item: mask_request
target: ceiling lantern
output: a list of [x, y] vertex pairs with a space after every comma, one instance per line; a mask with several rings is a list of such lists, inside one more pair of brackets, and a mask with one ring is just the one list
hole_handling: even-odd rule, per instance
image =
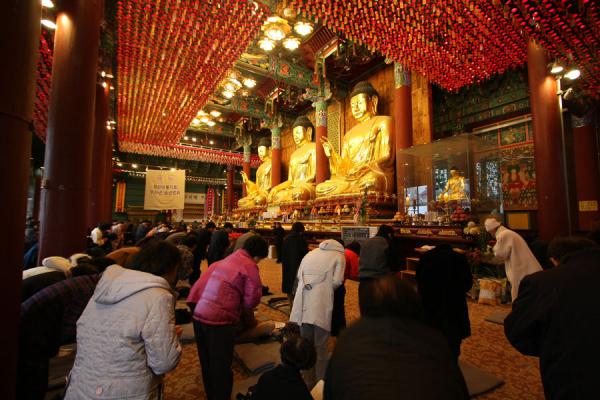
[[288, 23], [288, 21], [278, 16], [270, 16], [262, 27], [263, 31], [268, 38], [274, 41], [279, 41], [286, 37], [286, 35], [290, 33], [291, 29]]
[[259, 41], [259, 46], [262, 50], [266, 51], [270, 51], [274, 49], [275, 45], [274, 41], [268, 38], [264, 38]]
[[286, 49], [290, 50], [294, 50], [298, 48], [300, 44], [300, 40], [298, 38], [290, 37], [283, 41], [283, 45]]
[[294, 29], [299, 35], [304, 36], [309, 35], [313, 30], [313, 26], [311, 23], [307, 22], [299, 21], [294, 25]]

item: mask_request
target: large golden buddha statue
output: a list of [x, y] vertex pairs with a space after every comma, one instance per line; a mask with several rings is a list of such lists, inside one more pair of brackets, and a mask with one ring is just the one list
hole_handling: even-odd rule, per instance
[[291, 155], [289, 165], [288, 180], [272, 188], [268, 200], [269, 205], [278, 205], [286, 202], [307, 200], [314, 199], [315, 189], [314, 183], [316, 175], [316, 146], [312, 139], [314, 128], [309, 119], [305, 115], [297, 118], [293, 125], [292, 132], [294, 141], [296, 145], [296, 149]]
[[377, 116], [378, 94], [369, 82], [363, 81], [356, 84], [351, 94], [351, 108], [354, 118], [361, 122], [345, 134], [342, 144], [341, 154], [337, 153], [326, 138], [322, 139], [322, 145], [330, 163], [331, 178], [317, 185], [316, 189], [317, 199], [346, 194], [359, 194], [365, 191], [379, 193], [392, 194], [394, 186], [394, 150], [392, 128], [392, 118], [388, 116]]
[[243, 208], [249, 208], [266, 205], [268, 193], [271, 188], [271, 171], [272, 165], [271, 161], [270, 142], [269, 138], [262, 138], [258, 144], [258, 156], [262, 162], [257, 169], [256, 174], [256, 182], [252, 182], [246, 174], [242, 170], [241, 174], [243, 182], [246, 188], [246, 196], [238, 200], [238, 207]]

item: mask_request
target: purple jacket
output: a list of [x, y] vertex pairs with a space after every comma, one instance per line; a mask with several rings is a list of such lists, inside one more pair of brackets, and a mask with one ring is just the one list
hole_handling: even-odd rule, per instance
[[262, 284], [259, 274], [258, 267], [246, 250], [240, 249], [224, 259], [213, 264], [208, 269], [193, 286], [187, 299], [187, 303], [196, 303], [193, 316], [194, 320], [210, 325], [226, 325], [235, 324], [239, 321], [242, 309], [252, 309], [258, 305], [262, 294]]

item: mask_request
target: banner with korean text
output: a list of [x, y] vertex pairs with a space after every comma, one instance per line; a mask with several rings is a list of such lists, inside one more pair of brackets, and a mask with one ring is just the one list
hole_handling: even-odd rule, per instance
[[162, 210], [183, 209], [185, 200], [185, 170], [146, 170], [146, 179], [144, 203], [144, 210]]

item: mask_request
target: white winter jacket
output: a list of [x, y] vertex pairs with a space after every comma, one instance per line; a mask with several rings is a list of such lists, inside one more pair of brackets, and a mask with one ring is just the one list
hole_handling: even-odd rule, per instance
[[175, 368], [180, 359], [181, 349], [175, 330], [174, 309], [174, 297], [166, 280], [158, 276], [113, 265], [107, 268], [98, 284], [92, 297], [77, 323], [77, 355], [71, 374], [65, 399], [154, 399], [158, 397], [158, 387], [161, 381], [161, 375]]
[[329, 239], [320, 243], [319, 248], [311, 251], [302, 259], [298, 272], [298, 285], [289, 321], [299, 324], [305, 323], [315, 325], [330, 332], [334, 295], [334, 290], [343, 284], [345, 265], [345, 258], [344, 247], [337, 241]]
[[505, 267], [507, 279], [511, 284], [511, 291], [512, 301], [514, 302], [518, 295], [518, 291], [521, 280], [526, 276], [542, 270], [541, 266], [522, 237], [517, 233], [502, 226], [500, 226], [496, 232], [495, 236], [497, 241], [493, 249], [495, 256], [505, 262]]

